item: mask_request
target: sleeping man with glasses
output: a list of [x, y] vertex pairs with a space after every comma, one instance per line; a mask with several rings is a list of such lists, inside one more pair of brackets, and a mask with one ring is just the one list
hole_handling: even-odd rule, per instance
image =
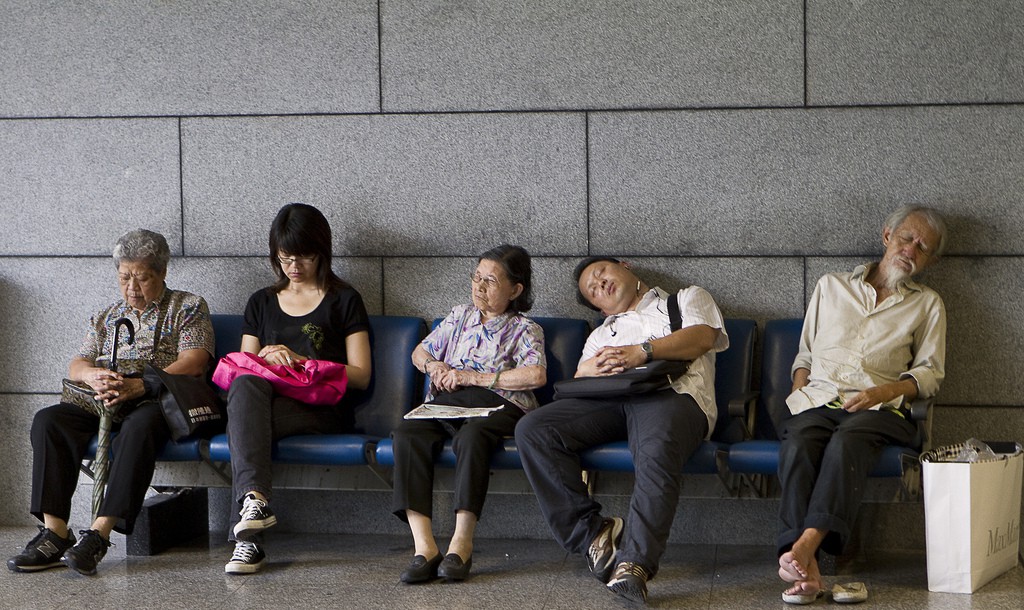
[[[832, 554], [840, 554], [850, 535], [868, 475], [885, 445], [916, 446], [917, 430], [904, 406], [916, 398], [935, 395], [944, 376], [946, 319], [943, 302], [937, 293], [911, 279], [936, 261], [946, 247], [946, 226], [940, 214], [931, 208], [907, 206], [896, 211], [886, 221], [881, 235], [885, 251], [880, 262], [862, 265], [849, 272], [828, 274], [819, 280], [808, 305], [793, 371], [793, 390], [786, 402], [791, 416], [782, 426], [779, 473], [782, 489], [777, 543], [780, 578], [793, 584], [783, 594], [784, 602], [804, 605], [823, 595], [824, 586], [816, 558], [820, 547]], [[854, 588], [833, 593], [837, 601], [863, 601], [867, 590], [858, 582]]]

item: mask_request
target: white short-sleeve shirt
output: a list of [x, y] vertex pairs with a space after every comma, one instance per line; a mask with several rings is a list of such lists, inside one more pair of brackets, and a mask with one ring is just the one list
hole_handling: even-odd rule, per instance
[[[692, 362], [684, 375], [675, 380], [672, 387], [677, 393], [691, 395], [708, 418], [708, 436], [714, 428], [717, 418], [714, 383], [715, 375], [715, 354], [728, 348], [729, 342], [721, 312], [708, 292], [696, 285], [681, 290], [675, 295], [679, 304], [683, 328], [699, 325], [706, 325], [719, 331], [713, 348]], [[589, 335], [580, 362], [590, 359], [603, 347], [633, 345], [670, 335], [671, 329], [667, 306], [668, 293], [656, 287], [644, 294], [636, 309], [610, 316]]]

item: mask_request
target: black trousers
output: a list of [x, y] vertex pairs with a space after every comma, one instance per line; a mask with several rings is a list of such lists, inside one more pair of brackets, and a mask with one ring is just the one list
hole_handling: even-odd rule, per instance
[[580, 452], [598, 444], [627, 439], [634, 464], [635, 481], [617, 560], [639, 563], [652, 575], [656, 574], [677, 509], [683, 466], [700, 444], [708, 429], [707, 417], [691, 396], [668, 390], [624, 399], [566, 399], [553, 402], [527, 415], [517, 426], [516, 438], [525, 471], [554, 537], [567, 551], [585, 553], [602, 525], [601, 505], [590, 496], [581, 476]]
[[489, 484], [491, 456], [504, 437], [512, 436], [518, 421], [525, 415], [521, 409], [510, 403], [485, 417], [469, 418], [453, 434], [437, 420], [404, 420], [392, 433], [394, 457], [394, 486], [392, 510], [402, 521], [407, 521], [406, 510], [411, 510], [432, 518], [432, 496], [434, 476], [434, 461], [447, 438], [453, 438], [453, 451], [456, 456], [453, 504], [456, 511], [465, 510], [473, 513], [479, 520]]
[[869, 410], [850, 413], [841, 409], [820, 407], [799, 413], [784, 424], [778, 474], [782, 488], [777, 546], [779, 555], [789, 550], [805, 529], [812, 528], [830, 531], [820, 548], [834, 555], [840, 554], [848, 541], [853, 524], [862, 501], [868, 476], [884, 447], [888, 445], [913, 446], [917, 433], [915, 424], [889, 411]]
[[[76, 488], [82, 461], [91, 439], [98, 432], [99, 418], [74, 405], [62, 403], [40, 410], [34, 417], [31, 432], [33, 452], [33, 473], [30, 512], [41, 521], [45, 512], [66, 521], [70, 519], [72, 497]], [[111, 455], [106, 492], [98, 515], [119, 518], [114, 530], [130, 535], [155, 469], [156, 456], [171, 436], [158, 403], [148, 402], [127, 415], [121, 423], [113, 425], [117, 434], [111, 444]]]

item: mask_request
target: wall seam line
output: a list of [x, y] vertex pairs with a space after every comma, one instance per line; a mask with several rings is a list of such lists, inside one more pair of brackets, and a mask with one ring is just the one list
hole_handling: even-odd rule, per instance
[[183, 149], [182, 120], [179, 116], [177, 122], [178, 148], [179, 190], [180, 221], [181, 241], [181, 255], [183, 258], [186, 254], [185, 243], [185, 203], [183, 181]]
[[584, 112], [584, 144], [585, 166], [585, 200], [586, 204], [585, 209], [586, 237], [586, 255], [591, 256], [591, 170], [590, 147], [590, 111]]

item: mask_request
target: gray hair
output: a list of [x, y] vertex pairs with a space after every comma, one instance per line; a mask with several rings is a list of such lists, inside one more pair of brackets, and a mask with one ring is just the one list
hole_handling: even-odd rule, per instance
[[117, 241], [113, 250], [114, 267], [119, 268], [123, 261], [144, 262], [153, 270], [159, 273], [165, 273], [170, 257], [170, 251], [166, 239], [159, 233], [143, 229], [136, 229], [121, 236]]
[[931, 256], [940, 257], [946, 249], [948, 232], [946, 223], [940, 212], [934, 208], [918, 205], [905, 205], [894, 212], [885, 220], [885, 227], [894, 232], [908, 217], [914, 214], [918, 214], [924, 217], [933, 230], [937, 232], [939, 236], [938, 244]]

